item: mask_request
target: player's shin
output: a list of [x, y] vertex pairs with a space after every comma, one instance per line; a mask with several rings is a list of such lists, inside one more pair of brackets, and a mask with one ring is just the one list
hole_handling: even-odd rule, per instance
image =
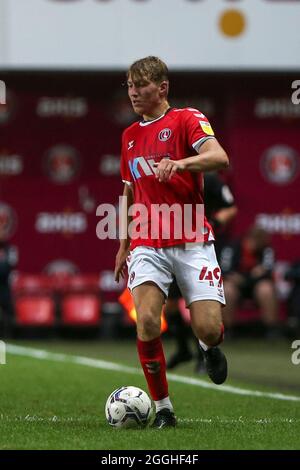
[[166, 377], [166, 363], [161, 340], [161, 336], [150, 341], [143, 341], [137, 338], [137, 348], [139, 357], [148, 386], [149, 391], [156, 407], [156, 412], [163, 408], [169, 408], [171, 411], [173, 408], [168, 395], [168, 385]]

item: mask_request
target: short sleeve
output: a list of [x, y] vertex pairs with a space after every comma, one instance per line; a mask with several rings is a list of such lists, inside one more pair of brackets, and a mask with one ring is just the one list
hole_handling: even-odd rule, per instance
[[121, 172], [121, 177], [123, 182], [128, 184], [131, 185], [132, 183], [132, 178], [131, 173], [129, 167], [127, 155], [126, 144], [125, 133], [123, 133], [122, 137], [121, 158], [120, 168]]
[[197, 151], [199, 150], [201, 146], [206, 140], [214, 138], [214, 132], [209, 121], [208, 120], [205, 115], [196, 109], [192, 108], [187, 108], [183, 114], [184, 119], [187, 133], [188, 146]]

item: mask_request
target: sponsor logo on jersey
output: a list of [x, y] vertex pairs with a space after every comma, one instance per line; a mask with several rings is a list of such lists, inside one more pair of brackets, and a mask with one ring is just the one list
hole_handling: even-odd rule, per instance
[[280, 185], [290, 184], [295, 178], [298, 173], [299, 167], [299, 156], [296, 151], [292, 148], [286, 145], [275, 145], [267, 150], [262, 156], [261, 161], [261, 170], [263, 175], [267, 181]]
[[208, 135], [214, 135], [214, 132], [209, 122], [208, 121], [204, 121], [200, 120], [199, 123], [203, 131]]
[[132, 149], [134, 146], [135, 141], [133, 140], [131, 141], [129, 141], [128, 144], [128, 150]]
[[[148, 160], [144, 157], [140, 156], [142, 157], [137, 157], [135, 158], [131, 161], [129, 161], [129, 167], [132, 175], [134, 179], [138, 179], [142, 177], [143, 175], [146, 176], [154, 175], [155, 174], [155, 170], [154, 165], [155, 161], [153, 158]], [[142, 176], [141, 172], [142, 170], [143, 174]]]
[[158, 137], [160, 141], [164, 142], [168, 140], [171, 136], [172, 132], [171, 129], [167, 128], [164, 129], [159, 132], [159, 133]]

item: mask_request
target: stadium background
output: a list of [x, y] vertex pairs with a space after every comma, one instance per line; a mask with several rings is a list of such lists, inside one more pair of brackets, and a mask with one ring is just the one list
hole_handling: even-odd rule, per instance
[[[118, 298], [125, 284], [117, 285], [112, 278], [117, 241], [111, 240], [100, 241], [96, 236], [97, 206], [102, 203], [117, 203], [122, 190], [119, 172], [120, 137], [123, 129], [135, 119], [123, 86], [126, 67], [135, 58], [149, 54], [158, 54], [171, 65], [171, 104], [178, 107], [189, 106], [197, 107], [208, 116], [218, 137], [230, 155], [231, 167], [224, 177], [230, 184], [239, 209], [238, 216], [230, 228], [232, 236], [240, 236], [252, 223], [258, 223], [271, 233], [277, 259], [275, 276], [279, 297], [284, 301], [290, 288], [283, 276], [290, 263], [300, 258], [299, 165], [300, 144], [299, 139], [300, 106], [292, 103], [292, 82], [297, 79], [299, 40], [293, 27], [295, 14], [300, 11], [300, 2], [261, 0], [237, 2], [222, 0], [216, 2], [183, 0], [158, 2], [130, 0], [97, 2], [90, 0], [73, 1], [33, 0], [27, 3], [10, 0], [1, 3], [2, 22], [0, 55], [2, 79], [7, 86], [7, 100], [0, 108], [0, 221], [2, 230], [11, 244], [17, 247], [19, 258], [16, 272], [37, 275], [65, 271], [84, 275], [93, 274], [98, 283], [104, 316], [120, 312]], [[146, 15], [150, 22], [159, 7], [158, 31], [170, 13], [171, 4], [175, 10], [167, 34], [154, 38], [142, 34], [141, 25]], [[278, 40], [277, 31], [288, 21], [291, 28]], [[39, 306], [36, 320], [32, 314], [28, 323], [43, 320]], [[271, 15], [262, 30], [261, 15]], [[16, 294], [20, 287], [15, 276]], [[189, 32], [184, 19], [190, 20]], [[40, 288], [45, 290], [42, 280]]]
[[[250, 324], [246, 327], [248, 336], [225, 341], [223, 347], [229, 363], [229, 376], [225, 385], [216, 388], [205, 375], [198, 375], [193, 361], [178, 366], [175, 374], [168, 373], [170, 393], [178, 419], [178, 428], [159, 433], [151, 428], [116, 432], [108, 426], [104, 414], [104, 405], [111, 392], [123, 385], [134, 385], [146, 389], [134, 345], [134, 325], [117, 301], [125, 286], [116, 284], [113, 279], [114, 258], [119, 242], [96, 238], [97, 208], [103, 202], [117, 205], [122, 186], [119, 173], [120, 138], [122, 131], [134, 118], [123, 86], [126, 69], [136, 58], [157, 54], [169, 64], [171, 77], [170, 103], [174, 106], [198, 106], [209, 118], [220, 141], [229, 153], [232, 166], [223, 176], [233, 189], [239, 211], [230, 229], [232, 237], [238, 236], [256, 221], [271, 233], [276, 254], [276, 285], [282, 308], [282, 319], [286, 317], [286, 299], [290, 286], [283, 277], [290, 264], [300, 258], [300, 212], [299, 197], [300, 45], [299, 26], [300, 0], [0, 0], [0, 234], [10, 246], [12, 262], [18, 259], [12, 278], [18, 328], [12, 337], [0, 342], [0, 449], [89, 449], [106, 450], [155, 449], [197, 450], [203, 461], [202, 449], [299, 449], [300, 417], [299, 371], [300, 363], [299, 337], [294, 330], [292, 336], [268, 341], [263, 337], [254, 337]], [[173, 341], [164, 341], [166, 358], [174, 351]], [[247, 312], [240, 311], [240, 320], [248, 319]], [[0, 243], [0, 265], [5, 257]], [[275, 455], [288, 461], [287, 453]], [[251, 320], [258, 313], [249, 310]], [[99, 463], [99, 451], [93, 454]], [[85, 466], [90, 455], [84, 454]], [[27, 455], [21, 453], [22, 464]], [[7, 461], [10, 455], [1, 453]]]

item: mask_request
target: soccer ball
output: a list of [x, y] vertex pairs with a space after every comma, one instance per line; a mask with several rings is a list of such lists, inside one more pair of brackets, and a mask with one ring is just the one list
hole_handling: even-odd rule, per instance
[[108, 423], [112, 426], [118, 428], [124, 428], [146, 426], [150, 419], [152, 411], [152, 403], [147, 393], [139, 388], [132, 386], [123, 386], [112, 392], [108, 398], [105, 407], [105, 413]]

